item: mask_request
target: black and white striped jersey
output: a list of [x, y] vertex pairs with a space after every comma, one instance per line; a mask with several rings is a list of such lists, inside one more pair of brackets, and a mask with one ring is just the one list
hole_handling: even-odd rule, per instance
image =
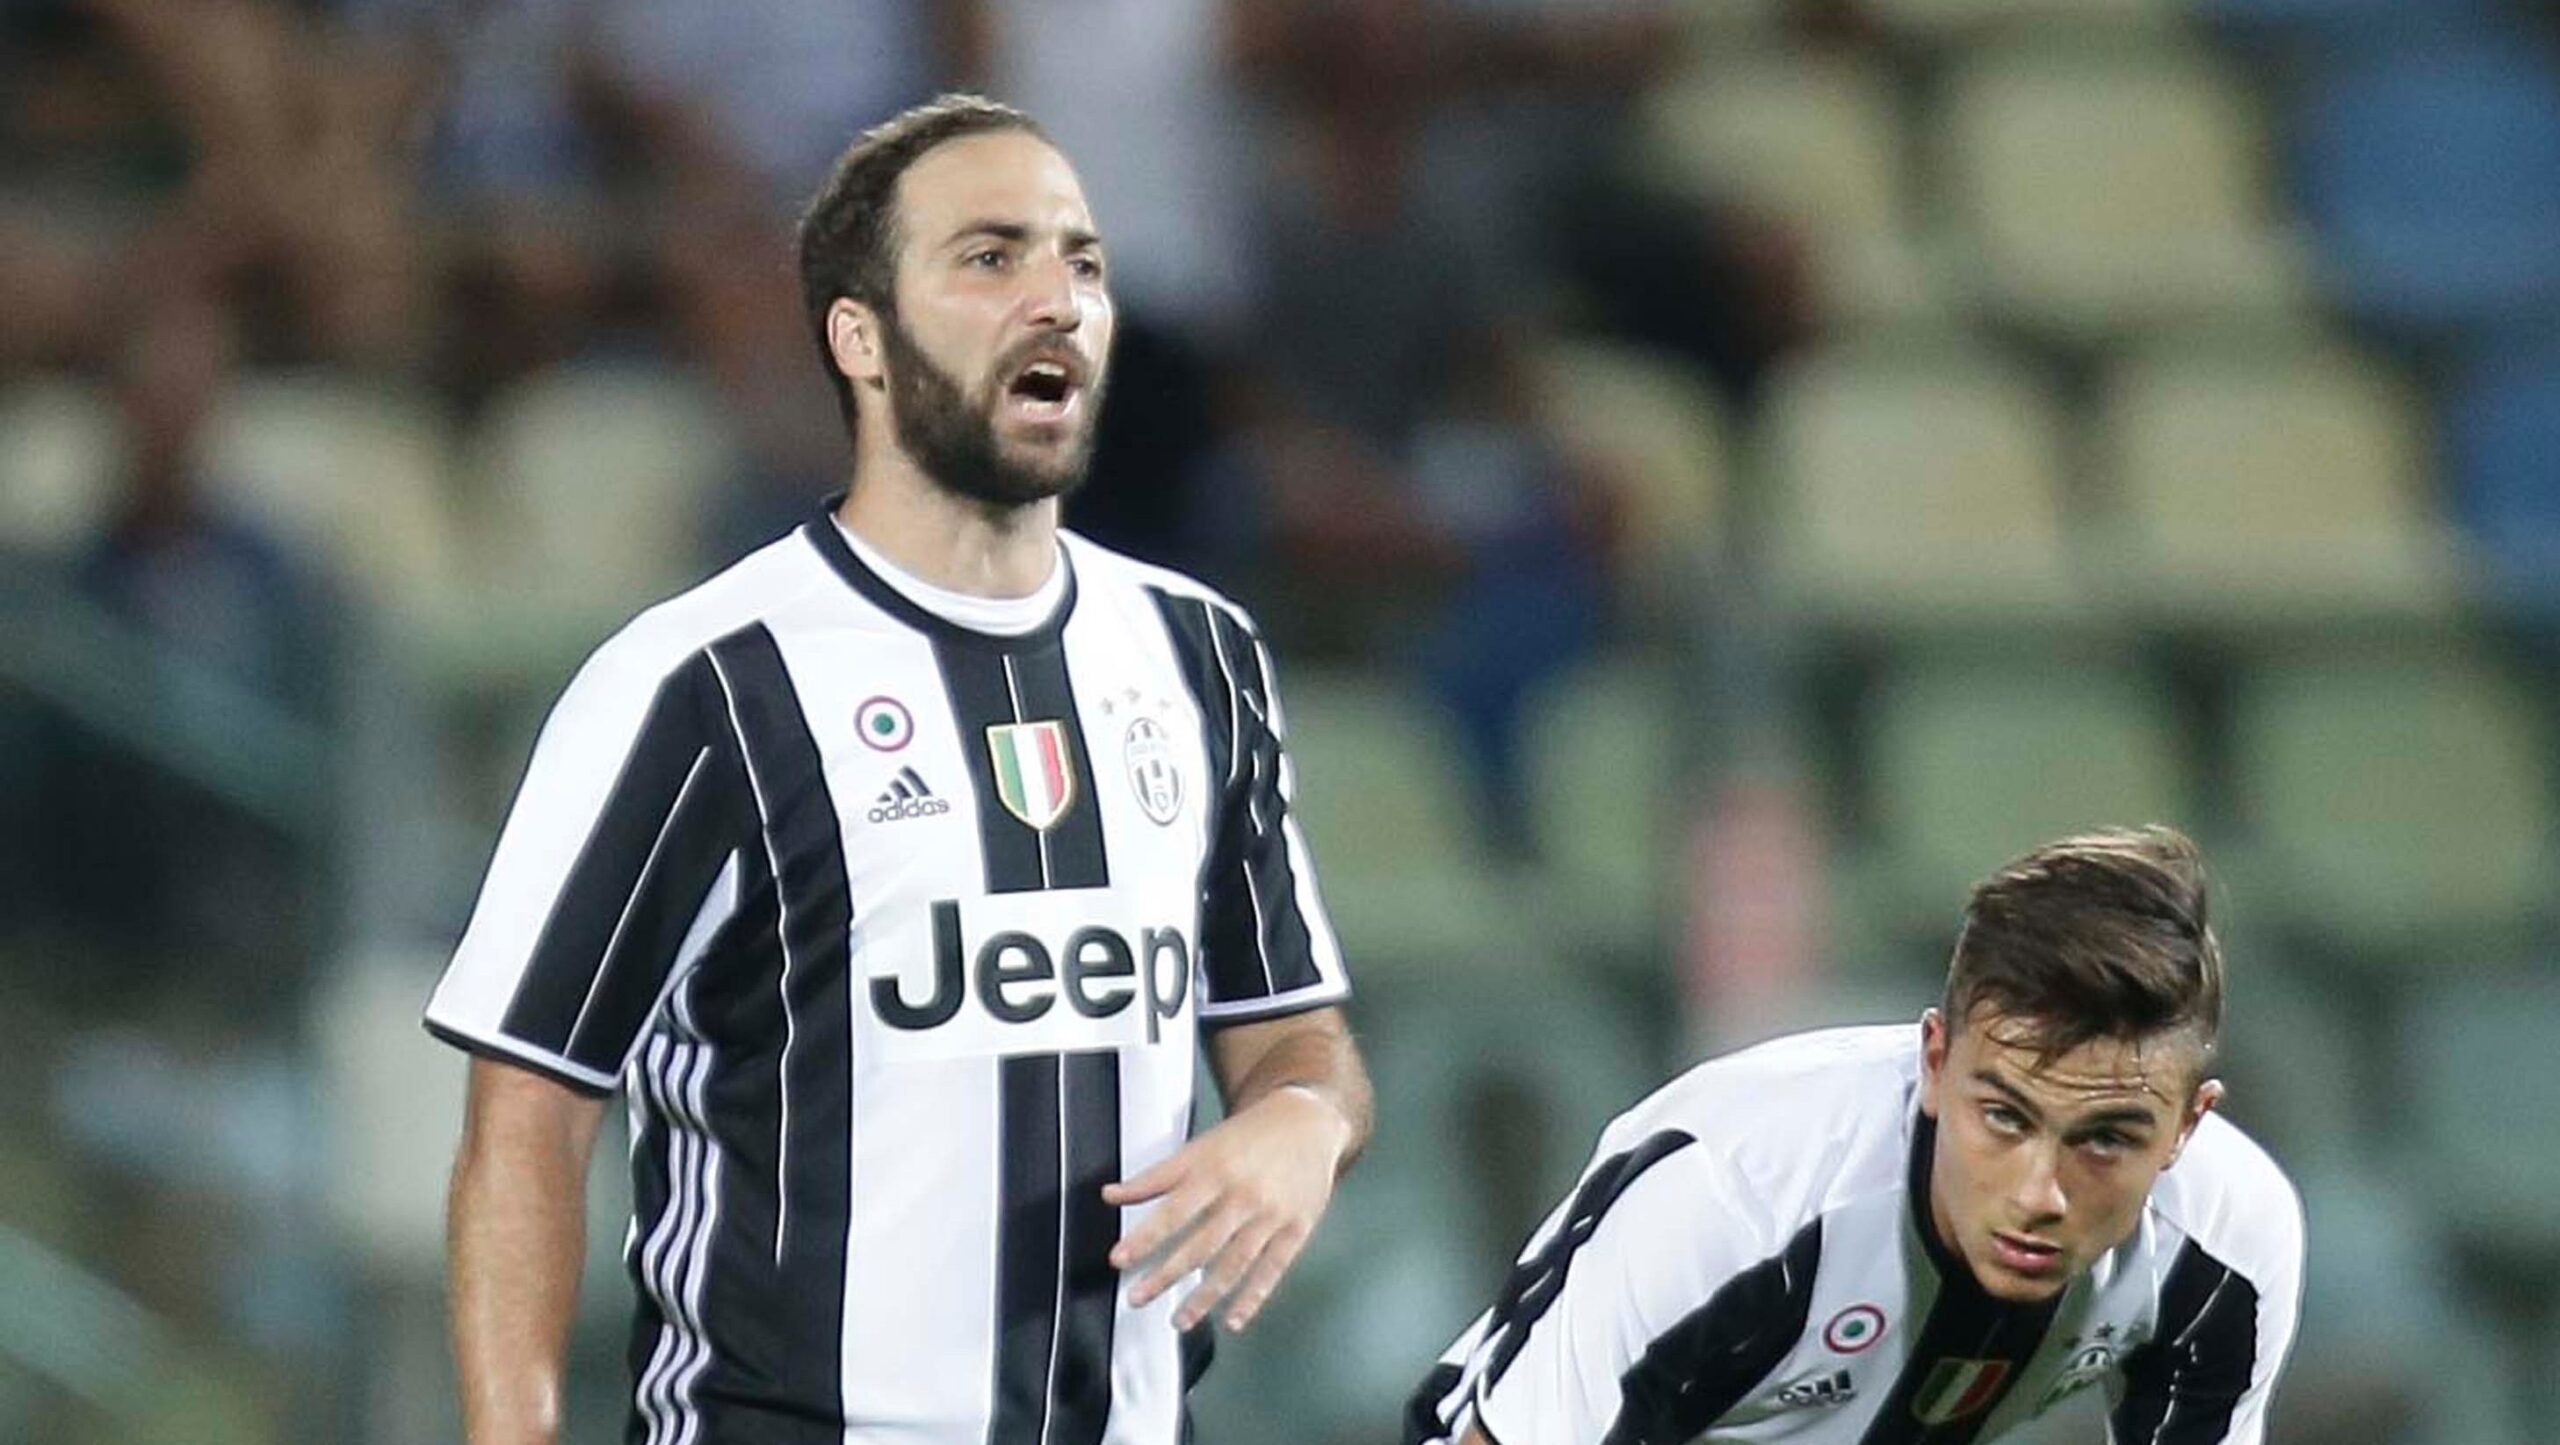
[[1674, 1445], [1693, 1440], [1811, 1445], [1958, 1445], [1991, 1440], [2085, 1387], [2104, 1386], [2116, 1445], [2238, 1445], [2263, 1439], [2267, 1406], [2297, 1323], [2304, 1237], [2298, 1198], [2277, 1165], [2235, 1125], [2208, 1114], [2178, 1162], [2158, 1179], [2136, 1233], [2050, 1302], [2008, 1306], [1986, 1294], [1925, 1223], [1932, 1122], [1919, 1113], [1920, 1029], [1907, 1026], [1820, 1030], [1701, 1064], [1611, 1123], [1577, 1188], [1535, 1233], [1495, 1305], [1457, 1340], [1411, 1401], [1407, 1445], [1455, 1440], [1472, 1421], [1502, 1445]]
[[1170, 1445], [1182, 1435], [1189, 1369], [1168, 1296], [1132, 1309], [1106, 1256], [1125, 1223], [1098, 1191], [1175, 1151], [1189, 1133], [1199, 1031], [1339, 1001], [1348, 982], [1290, 806], [1293, 784], [1269, 655], [1245, 614], [1199, 584], [1067, 536], [1056, 609], [1020, 636], [970, 630], [922, 607], [863, 561], [824, 515], [631, 623], [586, 662], [544, 726], [467, 931], [426, 1013], [437, 1035], [596, 1093], [622, 1089], [630, 1112], [635, 1211], [624, 1254], [637, 1291], [630, 1439], [650, 1445], [876, 1440], [911, 1445]]

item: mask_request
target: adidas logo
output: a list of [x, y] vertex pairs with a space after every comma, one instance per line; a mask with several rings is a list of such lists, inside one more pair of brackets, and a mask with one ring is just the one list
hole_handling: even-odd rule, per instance
[[1856, 1391], [1848, 1370], [1840, 1370], [1827, 1375], [1808, 1376], [1786, 1386], [1778, 1393], [1778, 1403], [1783, 1409], [1844, 1404], [1855, 1398]]
[[867, 816], [870, 822], [879, 823], [950, 813], [950, 803], [934, 794], [912, 767], [901, 768], [888, 789], [877, 797]]

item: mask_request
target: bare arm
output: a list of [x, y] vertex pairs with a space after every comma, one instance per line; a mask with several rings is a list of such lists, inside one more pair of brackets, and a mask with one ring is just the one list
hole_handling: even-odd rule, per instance
[[561, 1434], [566, 1358], [584, 1258], [585, 1185], [605, 1103], [525, 1069], [485, 1059], [473, 1059], [465, 1126], [449, 1195], [449, 1282], [452, 1331], [468, 1445], [552, 1445]]
[[1194, 1269], [1204, 1269], [1203, 1281], [1175, 1312], [1176, 1327], [1188, 1330], [1224, 1304], [1223, 1324], [1232, 1332], [1250, 1324], [1304, 1247], [1329, 1203], [1335, 1181], [1368, 1140], [1371, 1123], [1371, 1088], [1339, 1009], [1328, 1007], [1281, 1019], [1232, 1026], [1211, 1036], [1210, 1061], [1229, 1106], [1228, 1117], [1155, 1166], [1103, 1192], [1115, 1206], [1162, 1200], [1113, 1250], [1115, 1268], [1148, 1267], [1129, 1292], [1132, 1304], [1144, 1306]]

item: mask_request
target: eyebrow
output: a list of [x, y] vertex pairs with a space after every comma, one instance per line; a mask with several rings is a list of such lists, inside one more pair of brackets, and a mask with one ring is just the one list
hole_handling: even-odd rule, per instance
[[[2099, 1127], [2137, 1125], [2147, 1128], [2157, 1128], [2157, 1121], [2150, 1112], [2133, 1106], [2120, 1106], [2071, 1121], [2071, 1130], [2076, 1133]], [[1987, 1069], [1977, 1069], [1973, 1075], [1975, 1080], [1998, 1091], [2015, 1107], [2038, 1123], [2044, 1122], [2044, 1113], [2017, 1087]]]
[[[946, 244], [952, 244], [976, 236], [984, 236], [1020, 245], [1032, 236], [1032, 228], [1021, 222], [992, 219], [977, 219], [955, 228]], [[1063, 232], [1061, 239], [1065, 248], [1072, 251], [1096, 249], [1100, 244], [1100, 237], [1088, 229], [1072, 228]]]

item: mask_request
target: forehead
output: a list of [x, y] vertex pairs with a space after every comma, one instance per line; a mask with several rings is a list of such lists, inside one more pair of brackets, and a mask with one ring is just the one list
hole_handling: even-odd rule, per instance
[[2195, 1041], [2181, 1031], [2142, 1038], [2101, 1037], [2049, 1057], [2036, 1047], [2031, 1024], [1993, 1014], [1978, 1014], [1954, 1041], [1949, 1066], [1967, 1080], [1982, 1071], [2019, 1090], [2048, 1111], [2065, 1115], [2138, 1106], [2161, 1116], [2172, 1116], [2190, 1094], [2202, 1064]]
[[961, 228], [979, 222], [1000, 222], [1040, 229], [1094, 229], [1079, 181], [1063, 155], [1048, 143], [1026, 132], [1006, 131], [972, 135], [945, 142], [916, 160], [899, 179], [898, 211], [907, 244], [939, 245]]

